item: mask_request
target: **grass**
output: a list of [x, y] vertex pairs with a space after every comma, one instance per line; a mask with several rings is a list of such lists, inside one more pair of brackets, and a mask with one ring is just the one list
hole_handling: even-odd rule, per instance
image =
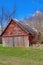
[[26, 48], [17, 48], [13, 47], [15, 48], [7, 47], [2, 47], [0, 44], [0, 65], [43, 65], [43, 50], [38, 49], [34, 48], [34, 50], [32, 47]]

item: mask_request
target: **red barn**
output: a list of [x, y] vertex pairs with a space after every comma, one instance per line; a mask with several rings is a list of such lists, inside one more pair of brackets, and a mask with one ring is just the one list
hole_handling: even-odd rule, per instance
[[32, 41], [34, 39], [35, 33], [31, 30], [30, 29], [28, 26], [22, 25], [23, 24], [16, 22], [18, 21], [12, 20], [11, 20], [1, 35], [2, 39], [2, 42], [3, 46], [7, 46], [16, 47], [29, 47], [30, 43], [30, 41]]

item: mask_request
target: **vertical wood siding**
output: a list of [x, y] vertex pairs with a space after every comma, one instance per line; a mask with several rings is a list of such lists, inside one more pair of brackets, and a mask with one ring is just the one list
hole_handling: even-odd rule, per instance
[[29, 47], [29, 38], [30, 37], [26, 36], [24, 38], [25, 47]]
[[8, 39], [6, 36], [6, 38], [2, 38], [3, 47], [8, 46], [8, 42], [9, 44]]
[[29, 41], [28, 36], [21, 36], [17, 37], [8, 37], [2, 38], [2, 40], [3, 46], [7, 46], [16, 47], [29, 47]]

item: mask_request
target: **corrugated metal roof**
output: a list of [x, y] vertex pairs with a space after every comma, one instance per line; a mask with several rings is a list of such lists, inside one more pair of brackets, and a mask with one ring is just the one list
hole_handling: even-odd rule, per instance
[[33, 35], [33, 34], [37, 34], [36, 33], [32, 28], [27, 25], [22, 24], [24, 23], [18, 22], [26, 31]]

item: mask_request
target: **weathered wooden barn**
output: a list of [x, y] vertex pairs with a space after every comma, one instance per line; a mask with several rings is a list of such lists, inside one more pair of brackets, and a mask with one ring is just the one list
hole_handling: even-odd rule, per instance
[[30, 45], [32, 40], [33, 40], [35, 36], [35, 32], [32, 31], [29, 27], [25, 26], [24, 26], [20, 23], [14, 20], [11, 20], [5, 29], [2, 33], [1, 35], [2, 39], [2, 45], [5, 46], [18, 47], [29, 47], [29, 45]]

